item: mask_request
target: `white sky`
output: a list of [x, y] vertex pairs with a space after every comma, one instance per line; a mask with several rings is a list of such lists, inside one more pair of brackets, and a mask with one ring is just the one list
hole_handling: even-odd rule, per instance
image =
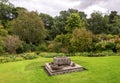
[[10, 2], [14, 4], [17, 8], [18, 5], [20, 7], [24, 7], [30, 11], [37, 11], [41, 13], [46, 13], [52, 16], [55, 16], [60, 14], [58, 13], [62, 10], [67, 10], [68, 8], [72, 8], [77, 9], [81, 11], [84, 11], [88, 16], [89, 17], [92, 12], [95, 11], [100, 11], [104, 13], [108, 13], [108, 11], [115, 10], [119, 12], [120, 12], [120, 0], [10, 0]]

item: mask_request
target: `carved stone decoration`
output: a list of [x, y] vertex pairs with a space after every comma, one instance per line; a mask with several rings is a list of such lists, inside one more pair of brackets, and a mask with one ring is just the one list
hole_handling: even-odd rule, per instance
[[81, 71], [85, 69], [81, 66], [71, 61], [72, 60], [68, 57], [54, 57], [53, 60], [53, 62], [47, 63], [45, 65], [45, 69], [48, 73], [50, 75], [54, 75], [67, 73], [72, 72]]

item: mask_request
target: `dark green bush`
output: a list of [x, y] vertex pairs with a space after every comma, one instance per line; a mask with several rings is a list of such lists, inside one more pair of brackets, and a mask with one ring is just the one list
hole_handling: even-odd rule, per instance
[[120, 44], [119, 42], [116, 46], [116, 48], [117, 52], [120, 52]]
[[111, 50], [115, 47], [115, 43], [113, 42], [108, 42], [106, 45], [106, 50]]
[[48, 50], [46, 43], [43, 43], [37, 46], [36, 47], [36, 51], [39, 52], [43, 52]]
[[18, 53], [30, 52], [32, 48], [32, 50], [34, 49], [32, 47], [34, 46], [31, 46], [31, 45], [24, 42], [22, 42], [22, 45], [17, 49], [16, 50], [17, 54]]
[[0, 37], [0, 55], [5, 52], [4, 47], [4, 42], [1, 36]]
[[0, 47], [0, 55], [4, 53], [5, 51], [3, 47], [1, 45]]
[[4, 57], [0, 57], [0, 63], [2, 63], [4, 59]]
[[8, 60], [4, 59], [3, 58], [2, 63], [6, 63], [7, 61]]

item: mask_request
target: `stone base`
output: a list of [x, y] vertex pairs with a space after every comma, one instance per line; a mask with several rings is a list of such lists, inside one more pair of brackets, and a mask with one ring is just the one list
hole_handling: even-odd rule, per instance
[[[74, 72], [76, 72], [84, 70], [85, 69], [81, 66], [77, 64], [76, 63], [74, 67], [68, 66], [66, 66], [59, 70], [53, 70], [49, 64], [50, 63], [46, 63], [45, 68], [45, 69], [48, 73], [50, 76], [55, 75], [67, 73]], [[73, 63], [72, 61], [71, 64]]]

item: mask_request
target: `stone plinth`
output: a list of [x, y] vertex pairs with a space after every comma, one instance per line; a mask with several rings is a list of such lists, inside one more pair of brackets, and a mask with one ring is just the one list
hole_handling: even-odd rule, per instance
[[53, 62], [49, 63], [46, 63], [45, 65], [45, 69], [48, 73], [50, 75], [55, 75], [67, 73], [71, 72], [75, 72], [84, 70], [85, 69], [81, 66], [71, 61], [72, 60], [68, 57], [54, 57]]

